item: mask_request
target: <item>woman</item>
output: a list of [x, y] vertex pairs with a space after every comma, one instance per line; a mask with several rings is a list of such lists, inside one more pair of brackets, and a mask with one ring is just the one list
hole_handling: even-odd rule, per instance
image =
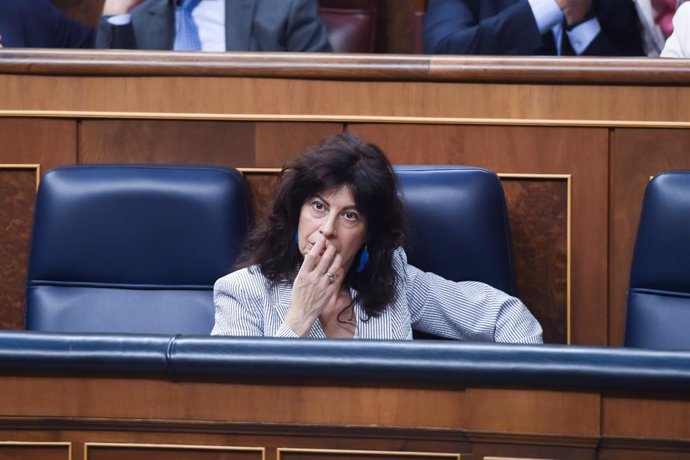
[[462, 340], [533, 343], [542, 343], [542, 328], [519, 300], [480, 282], [452, 282], [409, 265], [402, 249], [404, 212], [392, 166], [378, 147], [364, 142], [353, 134], [343, 133], [334, 136], [285, 165], [274, 199], [272, 212], [263, 225], [250, 236], [239, 265], [243, 268], [217, 280], [214, 291], [216, 321], [212, 334], [226, 335], [324, 338], [331, 337], [382, 339], [412, 339], [412, 328], [437, 335]]

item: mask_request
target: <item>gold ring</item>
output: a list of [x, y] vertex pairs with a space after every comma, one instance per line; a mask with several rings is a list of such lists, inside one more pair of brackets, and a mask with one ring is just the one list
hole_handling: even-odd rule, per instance
[[328, 278], [330, 283], [336, 282], [335, 281], [338, 275], [336, 274], [332, 274], [329, 272], [327, 272], [323, 275], [326, 276]]

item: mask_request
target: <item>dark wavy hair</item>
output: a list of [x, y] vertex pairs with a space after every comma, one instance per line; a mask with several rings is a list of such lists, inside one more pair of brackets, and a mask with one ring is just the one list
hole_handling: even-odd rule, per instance
[[274, 286], [282, 282], [293, 283], [303, 258], [294, 240], [297, 230], [301, 209], [306, 200], [326, 190], [347, 186], [353, 194], [356, 206], [366, 219], [367, 227], [365, 243], [370, 256], [366, 267], [360, 274], [355, 270], [363, 247], [359, 250], [343, 284], [355, 289], [361, 302], [368, 317], [377, 317], [395, 300], [395, 272], [393, 268], [392, 259], [395, 249], [402, 245], [404, 237], [404, 209], [398, 194], [397, 181], [390, 162], [377, 146], [364, 141], [352, 133], [341, 133], [325, 139], [321, 144], [309, 149], [298, 157], [287, 162], [283, 167], [280, 181], [275, 191], [271, 214], [250, 234], [238, 263], [239, 268], [258, 264], [262, 273]]

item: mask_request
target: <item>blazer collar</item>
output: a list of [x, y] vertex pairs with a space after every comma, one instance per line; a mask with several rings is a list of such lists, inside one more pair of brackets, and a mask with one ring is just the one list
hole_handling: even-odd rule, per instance
[[143, 49], [172, 50], [175, 30], [175, 7], [174, 0], [153, 0], [148, 4], [146, 13], [148, 16], [146, 23], [146, 31], [142, 34], [140, 39], [146, 43], [141, 43]]

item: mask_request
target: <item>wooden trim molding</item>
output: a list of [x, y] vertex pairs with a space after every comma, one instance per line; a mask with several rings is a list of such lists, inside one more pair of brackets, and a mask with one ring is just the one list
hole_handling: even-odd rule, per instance
[[249, 453], [253, 452], [261, 455], [262, 460], [266, 460], [266, 449], [262, 447], [249, 447], [227, 446], [203, 445], [173, 444], [134, 443], [112, 443], [90, 442], [84, 442], [84, 460], [88, 460], [89, 448], [117, 448], [152, 449], [198, 451], [207, 451], [211, 450], [215, 451], [232, 452], [245, 452]]
[[73, 458], [72, 453], [72, 442], [45, 442], [23, 441], [0, 441], [0, 448], [5, 447], [67, 447], [67, 458], [70, 460]]
[[37, 191], [40, 182], [41, 172], [41, 168], [40, 164], [0, 164], [0, 169], [9, 169], [13, 170], [22, 169], [31, 169], [35, 170], [36, 186]]
[[683, 59], [672, 60], [643, 58], [577, 58], [445, 56], [365, 54], [236, 52], [204, 53], [160, 51], [8, 49], [0, 49], [0, 74], [149, 76], [190, 75], [196, 76], [317, 79], [326, 80], [478, 82], [516, 82], [633, 84], [648, 85], [681, 85], [690, 83], [690, 65]]
[[441, 453], [433, 452], [419, 452], [371, 450], [314, 449], [292, 448], [277, 448], [277, 460], [282, 460], [284, 454], [297, 453], [331, 455], [365, 456], [370, 457], [375, 456], [392, 458], [393, 460], [397, 457], [403, 456], [408, 457], [417, 457], [421, 460], [428, 458], [446, 458], [450, 460], [463, 460], [468, 459], [470, 454]]
[[545, 119], [513, 118], [475, 118], [453, 117], [426, 117], [350, 115], [346, 114], [330, 115], [270, 114], [230, 113], [201, 113], [137, 112], [85, 111], [25, 110], [0, 110], [0, 118], [52, 118], [85, 119], [132, 119], [209, 121], [296, 122], [359, 123], [402, 124], [436, 124], [440, 125], [509, 126], [568, 127], [644, 128], [667, 129], [690, 129], [690, 121], [647, 121], [596, 119]]

